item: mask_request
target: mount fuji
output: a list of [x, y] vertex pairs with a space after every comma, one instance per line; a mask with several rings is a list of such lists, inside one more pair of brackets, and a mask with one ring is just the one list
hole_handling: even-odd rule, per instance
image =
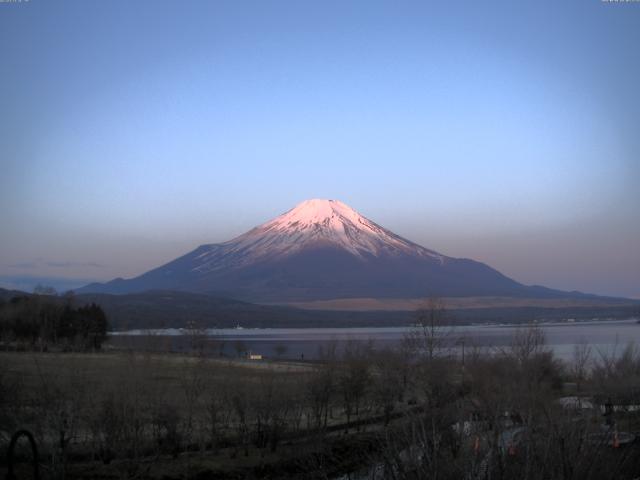
[[568, 293], [537, 286], [526, 286], [511, 279], [485, 264], [468, 259], [452, 258], [423, 247], [401, 237], [375, 223], [340, 201], [314, 199], [305, 201], [281, 215], [227, 242], [203, 245], [181, 257], [132, 279], [116, 279], [103, 284], [95, 283], [79, 289], [79, 293], [103, 293], [120, 294], [156, 290], [169, 290], [223, 294], [250, 301], [274, 303], [367, 297], [372, 298], [418, 298], [428, 296], [459, 297], [478, 296], [527, 297], [552, 298], [584, 295], [576, 292]]

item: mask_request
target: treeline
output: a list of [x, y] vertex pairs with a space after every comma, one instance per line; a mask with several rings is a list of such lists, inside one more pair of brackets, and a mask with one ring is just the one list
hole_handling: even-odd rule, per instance
[[0, 300], [0, 342], [6, 345], [12, 345], [16, 348], [46, 350], [53, 346], [66, 349], [83, 350], [99, 350], [106, 338], [109, 325], [107, 318], [101, 307], [93, 303], [81, 306], [75, 306], [74, 296], [70, 294], [60, 297], [46, 291], [46, 294], [40, 293], [16, 296], [5, 302]]

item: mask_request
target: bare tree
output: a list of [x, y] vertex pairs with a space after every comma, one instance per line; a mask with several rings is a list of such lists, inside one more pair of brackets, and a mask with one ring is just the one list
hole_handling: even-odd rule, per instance
[[374, 398], [377, 407], [382, 410], [384, 417], [384, 425], [388, 425], [397, 402], [402, 401], [406, 387], [406, 374], [404, 370], [405, 363], [401, 353], [393, 350], [383, 350], [374, 353], [373, 365], [375, 369], [372, 375], [372, 386]]
[[536, 356], [541, 353], [549, 351], [546, 345], [546, 337], [544, 332], [537, 324], [531, 324], [524, 327], [519, 327], [515, 330], [508, 353], [518, 364], [522, 365]]
[[8, 443], [9, 439], [8, 435], [12, 432], [16, 430], [22, 417], [24, 408], [21, 396], [23, 387], [20, 377], [11, 374], [4, 360], [0, 358], [0, 423], [3, 427], [0, 430], [0, 442]]
[[234, 458], [238, 453], [238, 446], [242, 446], [244, 451], [245, 456], [249, 456], [249, 438], [250, 434], [249, 419], [249, 396], [244, 385], [236, 385], [235, 391], [230, 398], [232, 408], [235, 415], [234, 422], [237, 436], [236, 443], [236, 448], [233, 454]]
[[274, 348], [274, 350], [279, 359], [280, 358], [285, 354], [287, 353], [288, 349], [288, 347], [284, 344], [277, 344]]
[[206, 329], [194, 321], [188, 321], [186, 328], [187, 337], [189, 340], [189, 346], [191, 353], [198, 354], [203, 354], [206, 343], [207, 337], [207, 333]]
[[247, 351], [247, 347], [244, 341], [240, 340], [236, 340], [233, 345], [235, 350], [238, 357], [239, 358], [244, 355], [245, 355]]
[[591, 360], [591, 356], [592, 350], [587, 340], [583, 337], [578, 343], [574, 345], [572, 362], [570, 370], [575, 381], [577, 390], [580, 391], [582, 384], [586, 379], [589, 371], [589, 364]]
[[228, 428], [231, 411], [228, 407], [230, 403], [228, 399], [228, 380], [226, 376], [220, 381], [210, 384], [206, 396], [205, 417], [209, 435], [209, 440], [213, 454], [217, 453], [225, 430]]
[[38, 396], [41, 400], [38, 405], [38, 416], [41, 422], [42, 436], [51, 439], [50, 452], [51, 467], [57, 477], [63, 479], [67, 476], [69, 450], [70, 444], [76, 439], [81, 427], [81, 421], [86, 414], [87, 404], [87, 370], [83, 364], [66, 357], [63, 370], [65, 375], [55, 376], [48, 373], [38, 357], [33, 356], [39, 379]]
[[183, 373], [181, 376], [181, 385], [185, 400], [182, 415], [184, 422], [183, 429], [186, 443], [190, 443], [193, 440], [194, 432], [197, 426], [198, 413], [203, 409], [201, 404], [203, 395], [205, 391], [205, 384], [204, 373], [206, 366], [206, 359], [203, 357], [185, 359]]
[[334, 396], [337, 388], [336, 369], [337, 362], [336, 355], [336, 345], [333, 343], [319, 349], [319, 357], [320, 361], [306, 377], [306, 392], [309, 408], [307, 416], [307, 426], [317, 430], [323, 429], [327, 427], [329, 416], [332, 397]]
[[348, 432], [350, 423], [353, 416], [358, 421], [365, 396], [370, 386], [370, 359], [371, 349], [369, 345], [364, 345], [360, 342], [354, 341], [350, 341], [346, 345], [342, 361], [340, 364], [338, 374], [338, 383], [343, 400], [344, 410], [346, 417], [346, 431]]
[[443, 350], [448, 347], [449, 341], [452, 331], [447, 314], [445, 302], [441, 299], [436, 297], [430, 297], [424, 301], [422, 305], [415, 311], [416, 323], [414, 327], [405, 337], [404, 341], [407, 348], [416, 354], [432, 361], [436, 356], [442, 354]]

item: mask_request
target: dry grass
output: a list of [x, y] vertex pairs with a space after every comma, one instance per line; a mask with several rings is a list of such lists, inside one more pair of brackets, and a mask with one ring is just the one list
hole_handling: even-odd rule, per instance
[[121, 352], [95, 353], [16, 353], [0, 352], [0, 370], [7, 376], [18, 380], [26, 391], [36, 391], [46, 385], [62, 385], [72, 381], [85, 383], [88, 388], [117, 389], [121, 386], [124, 380], [140, 382], [142, 386], [161, 388], [165, 396], [177, 398], [182, 396], [185, 378], [197, 371], [203, 383], [211, 385], [225, 382], [231, 379], [251, 382], [260, 379], [265, 372], [296, 377], [312, 368], [303, 364], [280, 362], [252, 361], [229, 359], [215, 359], [176, 354], [152, 354]]
[[[605, 299], [586, 299], [564, 298], [551, 299], [537, 298], [487, 297], [448, 297], [442, 299], [449, 309], [534, 307], [555, 308], [591, 307], [619, 305], [627, 305], [633, 303], [625, 300]], [[304, 309], [315, 310], [358, 311], [412, 311], [421, 307], [426, 299], [420, 298], [404, 299], [352, 298], [347, 299], [338, 299], [303, 302], [293, 302], [288, 305]]]

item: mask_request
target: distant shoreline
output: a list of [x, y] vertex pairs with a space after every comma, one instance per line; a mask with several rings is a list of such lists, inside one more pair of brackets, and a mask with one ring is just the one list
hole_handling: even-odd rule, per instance
[[[258, 332], [262, 333], [275, 334], [282, 332], [299, 332], [329, 333], [333, 331], [339, 331], [343, 333], [391, 332], [396, 333], [421, 328], [417, 325], [408, 325], [404, 326], [375, 326], [365, 327], [361, 326], [355, 327], [351, 326], [313, 327], [269, 327], [225, 328], [209, 328], [196, 331], [184, 328], [148, 329], [136, 329], [112, 331], [107, 334], [111, 336], [187, 336], [200, 335], [223, 338], [234, 338]], [[532, 322], [542, 327], [579, 327], [583, 326], [631, 324], [640, 323], [640, 318], [631, 317], [624, 319], [598, 319], [567, 321]], [[470, 324], [444, 325], [443, 328], [506, 328], [516, 328], [527, 324], [519, 323], [472, 323]]]
[[[635, 301], [631, 299], [598, 297], [581, 299], [575, 298], [495, 297], [476, 297], [446, 297], [442, 299], [447, 308], [460, 310], [481, 308], [564, 308], [587, 307], [602, 307], [636, 305], [640, 305], [640, 301]], [[340, 311], [412, 311], [420, 308], [425, 302], [425, 298], [353, 298], [320, 300], [303, 302], [271, 303], [269, 305], [289, 306], [309, 310]]]

